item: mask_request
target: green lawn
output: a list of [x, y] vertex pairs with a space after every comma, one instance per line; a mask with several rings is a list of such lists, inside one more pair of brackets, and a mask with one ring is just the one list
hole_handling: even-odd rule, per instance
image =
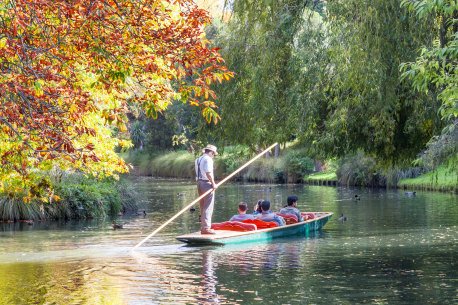
[[321, 172], [312, 174], [306, 177], [305, 176], [305, 180], [312, 180], [331, 181], [337, 181], [336, 171], [334, 170], [329, 170]]
[[416, 178], [399, 180], [398, 187], [415, 188], [422, 188], [438, 190], [446, 190], [457, 191], [458, 182], [458, 178], [457, 169], [449, 168], [442, 166], [435, 171], [430, 172], [420, 176]]

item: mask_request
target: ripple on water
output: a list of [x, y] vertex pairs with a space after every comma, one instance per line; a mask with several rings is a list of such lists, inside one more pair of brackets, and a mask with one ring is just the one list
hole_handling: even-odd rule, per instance
[[[286, 196], [294, 193], [300, 197], [300, 209], [320, 211], [328, 210], [338, 215], [343, 214], [349, 219], [344, 223], [332, 219], [321, 232], [309, 238], [293, 238], [267, 242], [219, 247], [187, 247], [177, 243], [174, 236], [199, 230], [198, 213], [186, 213], [135, 251], [131, 252], [132, 247], [185, 205], [195, 191], [195, 186], [187, 182], [173, 183], [141, 179], [146, 198], [141, 201], [147, 212], [146, 217], [124, 215], [116, 220], [124, 225], [124, 229], [113, 231], [110, 221], [87, 221], [61, 224], [39, 223], [32, 227], [16, 225], [12, 227], [0, 226], [0, 242], [9, 246], [0, 248], [0, 304], [265, 304], [352, 304], [356, 303], [383, 304], [456, 303], [456, 279], [457, 227], [456, 196], [419, 194], [416, 198], [407, 198], [395, 192], [383, 192], [297, 185], [272, 186], [272, 192], [257, 192], [269, 186], [247, 185], [231, 185], [219, 190], [214, 217], [215, 222], [226, 220], [235, 213], [239, 201], [243, 200], [251, 204], [262, 196], [271, 200], [273, 207], [283, 207]], [[357, 192], [362, 200], [356, 203], [352, 198]], [[188, 193], [187, 198], [177, 198], [176, 193]]]

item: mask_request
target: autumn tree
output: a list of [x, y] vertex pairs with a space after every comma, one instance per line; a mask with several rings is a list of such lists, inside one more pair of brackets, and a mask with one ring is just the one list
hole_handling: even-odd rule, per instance
[[204, 27], [211, 22], [207, 12], [197, 7], [192, 1], [178, 0], [153, 0], [149, 1], [131, 0], [72, 0], [5, 0], [0, 3], [0, 173], [3, 183], [1, 189], [14, 193], [19, 190], [32, 190], [38, 183], [39, 171], [57, 165], [63, 168], [79, 168], [89, 173], [109, 175], [126, 170], [124, 162], [108, 152], [119, 143], [112, 139], [105, 124], [116, 124], [119, 128], [125, 129], [126, 101], [140, 103], [148, 116], [155, 118], [175, 99], [200, 107], [207, 122], [217, 122], [219, 117], [215, 110], [215, 94], [210, 86], [215, 81], [228, 80], [234, 75], [226, 69], [218, 52], [205, 37]]

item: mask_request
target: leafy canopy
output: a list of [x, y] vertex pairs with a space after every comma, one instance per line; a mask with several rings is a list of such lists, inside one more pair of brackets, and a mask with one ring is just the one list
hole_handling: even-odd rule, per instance
[[58, 165], [63, 169], [77, 168], [89, 173], [101, 173], [108, 175], [127, 170], [125, 164], [113, 152], [114, 146], [126, 144], [111, 138], [108, 125], [114, 124], [124, 131], [127, 100], [141, 104], [148, 116], [155, 118], [175, 99], [200, 107], [207, 121], [217, 122], [220, 116], [214, 111], [216, 95], [210, 87], [213, 82], [227, 80], [234, 76], [223, 64], [223, 60], [217, 51], [205, 37], [203, 28], [211, 22], [207, 12], [198, 8], [193, 1], [179, 0], [110, 0], [106, 1], [88, 0], [5, 0], [0, 3], [0, 173], [3, 182], [0, 191], [14, 192], [33, 188], [34, 181], [39, 181], [39, 171]]

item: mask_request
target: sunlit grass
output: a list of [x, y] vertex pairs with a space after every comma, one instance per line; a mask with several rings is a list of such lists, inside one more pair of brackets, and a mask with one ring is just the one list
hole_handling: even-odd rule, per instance
[[436, 171], [432, 171], [416, 178], [408, 179], [404, 179], [400, 180], [398, 185], [399, 187], [414, 188], [426, 189], [441, 190], [448, 190], [457, 191], [458, 182], [458, 178], [457, 169], [452, 167], [440, 166]]
[[322, 172], [316, 173], [314, 173], [306, 177], [305, 176], [305, 180], [313, 180], [332, 181], [337, 181], [337, 179], [336, 170], [327, 170]]

